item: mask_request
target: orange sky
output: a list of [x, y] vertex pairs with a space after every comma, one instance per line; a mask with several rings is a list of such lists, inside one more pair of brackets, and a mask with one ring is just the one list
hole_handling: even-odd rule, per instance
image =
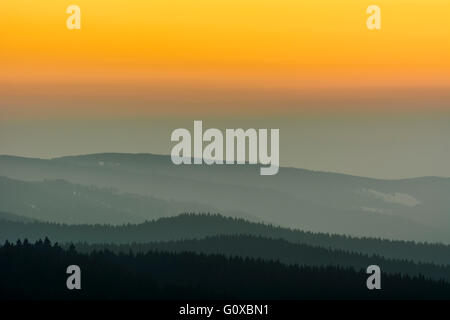
[[[300, 1], [288, 0], [270, 1], [243, 0], [153, 1], [78, 0], [74, 2], [45, 0], [35, 1], [15, 0], [2, 2], [0, 7], [1, 53], [2, 77], [23, 81], [52, 81], [60, 78], [103, 79], [127, 77], [149, 78], [166, 76], [183, 78], [194, 72], [208, 79], [218, 75], [233, 78], [235, 73], [250, 77], [254, 73], [262, 81], [269, 81], [268, 77], [275, 75], [301, 80], [316, 74], [328, 84], [342, 76], [352, 86], [360, 83], [350, 81], [367, 77], [367, 83], [390, 84], [393, 79], [384, 78], [387, 74], [405, 82], [447, 84], [450, 80], [450, 32], [448, 21], [450, 2], [443, 0], [413, 1], [376, 1], [382, 11], [382, 30], [372, 32], [366, 28], [366, 7], [373, 3], [359, 0], [336, 1], [332, 0]], [[79, 5], [82, 13], [82, 30], [67, 30], [65, 23], [67, 16], [64, 9], [72, 3]], [[417, 79], [410, 79], [410, 75], [416, 75]]]
[[[247, 91], [256, 96], [269, 94], [273, 97], [301, 96], [311, 88], [333, 92], [341, 88], [362, 88], [361, 93], [382, 87], [383, 93], [394, 88], [413, 88], [428, 92], [437, 100], [450, 85], [450, 28], [448, 22], [450, 2], [446, 0], [388, 0], [367, 1], [355, 0], [336, 1], [332, 0], [299, 1], [295, 0], [172, 0], [137, 1], [96, 0], [53, 1], [6, 0], [0, 4], [0, 92], [10, 101], [20, 103], [16, 98], [35, 100], [77, 95], [86, 99], [111, 95], [132, 96], [142, 102], [148, 94], [157, 92], [161, 99], [172, 99], [177, 95], [189, 105], [189, 94], [209, 97], [207, 93], [221, 92], [217, 97], [233, 95], [245, 99]], [[371, 31], [366, 28], [366, 9], [371, 3], [381, 7], [382, 30]], [[66, 25], [66, 7], [75, 3], [81, 7], [82, 30], [67, 30]], [[355, 91], [344, 91], [354, 96]], [[409, 95], [401, 90], [400, 95]]]

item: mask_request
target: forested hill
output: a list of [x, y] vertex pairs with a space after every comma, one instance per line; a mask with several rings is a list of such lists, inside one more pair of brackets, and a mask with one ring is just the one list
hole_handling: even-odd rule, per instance
[[[174, 165], [169, 156], [146, 154], [128, 154], [104, 153], [75, 156], [44, 160], [0, 155], [0, 176], [4, 176], [4, 187], [0, 193], [0, 210], [19, 214], [44, 221], [81, 224], [86, 223], [105, 223], [119, 225], [125, 223], [141, 223], [145, 220], [170, 216], [184, 212], [210, 212], [274, 223], [281, 226], [313, 231], [356, 236], [365, 236], [418, 241], [430, 241], [450, 244], [450, 178], [423, 177], [414, 179], [382, 180], [325, 172], [317, 172], [292, 168], [281, 168], [277, 175], [260, 178], [258, 165], [238, 166], [211, 166], [207, 165], [185, 166]], [[119, 194], [108, 192], [113, 187]], [[216, 210], [203, 210], [209, 208]]]
[[[76, 243], [74, 245], [77, 251], [87, 253], [106, 249], [115, 253], [146, 253], [150, 251], [179, 253], [190, 252], [205, 254], [218, 254], [230, 257], [236, 257], [260, 259], [267, 261], [278, 261], [287, 265], [316, 266], [330, 266], [351, 267], [357, 270], [363, 270], [370, 265], [378, 265], [385, 273], [415, 276], [422, 275], [433, 280], [444, 280], [450, 283], [450, 265], [440, 266], [428, 263], [417, 263], [401, 260], [387, 259], [380, 256], [370, 256], [358, 253], [335, 250], [290, 242], [280, 239], [271, 239], [260, 237], [240, 235], [227, 235], [203, 238], [199, 240], [185, 240], [162, 242], [119, 244], [98, 244]], [[65, 244], [64, 247], [69, 248], [72, 244]]]
[[[329, 299], [377, 299], [436, 298], [445, 299], [450, 296], [450, 287], [448, 283], [431, 281], [420, 277], [402, 277], [398, 275], [383, 275], [382, 290], [367, 290], [366, 284], [367, 274], [350, 269], [335, 267], [306, 267], [286, 266], [281, 263], [239, 258], [228, 258], [217, 255], [201, 255], [190, 253], [175, 254], [150, 252], [143, 254], [123, 254], [117, 255], [108, 251], [94, 252], [90, 254], [80, 254], [73, 248], [66, 250], [47, 241], [31, 244], [27, 242], [15, 245], [7, 243], [0, 247], [0, 274], [5, 275], [0, 283], [0, 299]], [[80, 267], [82, 276], [81, 281], [82, 290], [67, 290], [66, 283], [67, 277], [66, 268], [75, 263]], [[24, 286], [16, 286], [20, 282]]]
[[387, 258], [431, 262], [437, 264], [450, 264], [450, 246], [439, 244], [431, 244], [363, 238], [354, 238], [343, 236], [313, 233], [277, 227], [259, 223], [254, 223], [239, 219], [225, 217], [218, 215], [208, 215], [184, 214], [179, 216], [159, 219], [136, 225], [131, 224], [120, 226], [96, 225], [67, 225], [37, 222], [25, 223], [12, 221], [0, 220], [0, 241], [22, 239], [26, 238], [31, 241], [46, 237], [61, 243], [68, 242], [106, 243], [126, 244], [134, 242], [142, 243], [158, 241], [170, 241], [188, 239], [201, 239], [209, 236], [226, 235], [249, 235], [262, 237], [270, 239], [283, 239], [290, 242], [341, 250], [357, 252], [370, 255], [379, 255]]

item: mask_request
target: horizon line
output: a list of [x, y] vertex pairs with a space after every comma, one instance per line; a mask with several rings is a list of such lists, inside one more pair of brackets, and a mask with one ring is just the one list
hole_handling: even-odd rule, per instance
[[[162, 154], [147, 152], [97, 152], [93, 153], [71, 154], [57, 156], [53, 157], [35, 157], [0, 153], [0, 157], [6, 157], [26, 159], [33, 160], [39, 160], [48, 161], [66, 158], [75, 157], [82, 157], [98, 155], [142, 155], [162, 157], [166, 157], [170, 158], [172, 156], [169, 154]], [[299, 170], [312, 172], [317, 173], [330, 174], [346, 176], [358, 178], [362, 178], [374, 180], [395, 181], [410, 180], [430, 178], [446, 179], [450, 179], [450, 176], [432, 176], [434, 175], [417, 176], [402, 178], [383, 178], [353, 174], [351, 173], [341, 172], [321, 170], [316, 170], [310, 169], [291, 166], [287, 165], [287, 166], [280, 165], [279, 169]], [[252, 164], [247, 162], [244, 164], [255, 166], [264, 164], [258, 163]], [[202, 163], [201, 165], [213, 166]], [[235, 164], [233, 165], [242, 166], [242, 164]], [[171, 161], [167, 164], [173, 164]], [[195, 159], [192, 156], [191, 159]], [[227, 166], [231, 166], [228, 163]]]

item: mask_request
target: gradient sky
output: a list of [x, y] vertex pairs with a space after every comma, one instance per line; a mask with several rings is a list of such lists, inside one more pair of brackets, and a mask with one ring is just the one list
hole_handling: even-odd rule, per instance
[[[450, 2], [446, 0], [398, 1], [325, 0], [307, 1], [279, 0], [117, 1], [95, 0], [51, 1], [8, 0], [0, 2], [0, 153], [43, 157], [104, 151], [170, 153], [170, 132], [177, 127], [191, 127], [193, 120], [204, 120], [205, 126], [227, 128], [238, 126], [280, 128], [281, 164], [312, 169], [388, 178], [429, 175], [450, 176], [450, 28], [448, 22]], [[366, 28], [366, 8], [373, 3], [381, 7], [382, 30], [371, 31]], [[66, 8], [71, 4], [80, 5], [82, 18], [82, 30], [68, 30]]]

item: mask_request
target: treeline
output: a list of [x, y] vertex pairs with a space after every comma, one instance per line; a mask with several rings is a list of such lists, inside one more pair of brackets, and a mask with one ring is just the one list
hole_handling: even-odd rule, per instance
[[346, 236], [307, 232], [258, 223], [249, 222], [245, 220], [208, 214], [184, 214], [175, 217], [163, 218], [140, 224], [129, 224], [121, 226], [99, 225], [68, 225], [42, 222], [24, 223], [0, 220], [0, 241], [22, 239], [27, 238], [33, 241], [47, 236], [53, 240], [61, 243], [66, 242], [108, 243], [124, 244], [134, 242], [141, 243], [160, 241], [173, 241], [187, 239], [200, 239], [211, 236], [224, 235], [248, 235], [276, 239], [282, 239], [294, 243], [299, 243], [313, 246], [360, 253], [370, 255], [378, 255], [387, 258], [450, 265], [450, 245], [385, 240], [370, 238], [354, 238]]
[[[334, 266], [351, 267], [357, 270], [362, 270], [373, 264], [380, 266], [382, 271], [388, 273], [416, 276], [422, 275], [429, 279], [450, 281], [450, 266], [441, 266], [428, 263], [415, 263], [410, 261], [389, 259], [375, 255], [370, 256], [365, 254], [334, 249], [330, 249], [301, 244], [292, 243], [279, 239], [270, 239], [261, 237], [240, 235], [231, 235], [227, 236], [218, 236], [197, 240], [186, 240], [162, 242], [122, 244], [89, 244], [85, 242], [74, 244], [77, 251], [87, 253], [106, 249], [115, 253], [145, 253], [149, 251], [174, 252], [175, 253], [190, 252], [206, 254], [220, 254], [229, 257], [238, 257], [260, 259], [268, 261], [277, 261], [289, 265], [312, 266]], [[67, 243], [64, 247], [70, 247]]]
[[[231, 258], [218, 255], [209, 255], [189, 253], [170, 253], [158, 252], [115, 254], [107, 250], [95, 251], [88, 254], [79, 253], [73, 246], [66, 250], [46, 239], [32, 244], [27, 241], [14, 244], [8, 243], [0, 247], [0, 270], [2, 277], [0, 284], [0, 299], [7, 299], [409, 299], [448, 299], [450, 295], [450, 287], [449, 283], [426, 280], [422, 277], [406, 277], [398, 275], [382, 275], [382, 290], [367, 290], [366, 285], [367, 274], [349, 268], [331, 267], [309, 267], [287, 266], [277, 262], [271, 262], [247, 258]], [[66, 268], [74, 263], [81, 268], [81, 290], [67, 290], [66, 285]]]

